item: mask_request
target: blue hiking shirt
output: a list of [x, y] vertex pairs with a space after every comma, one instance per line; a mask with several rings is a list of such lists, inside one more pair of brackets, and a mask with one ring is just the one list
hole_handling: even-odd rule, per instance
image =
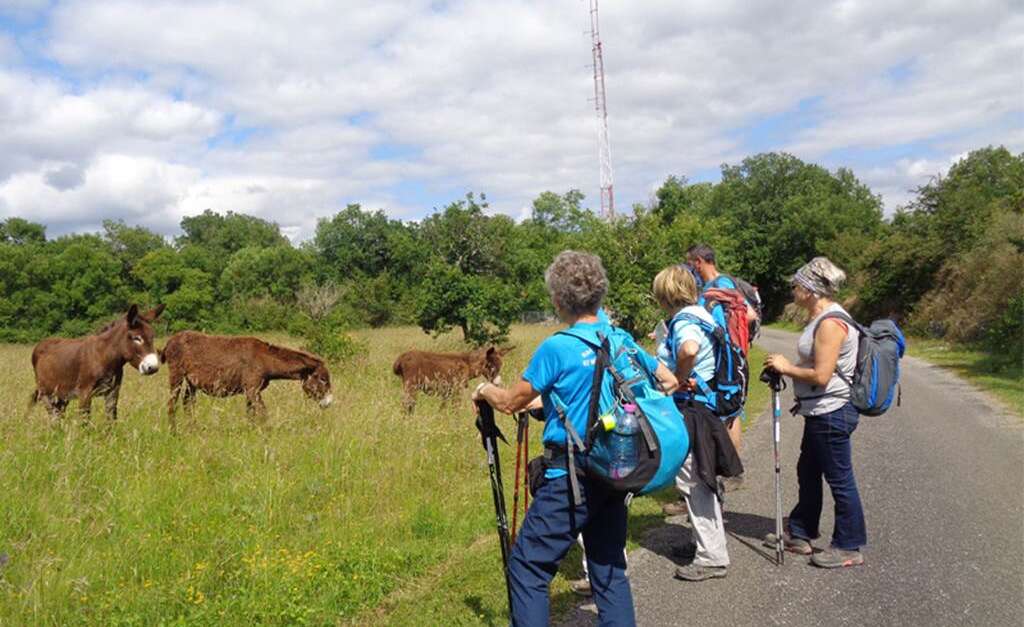
[[[703, 293], [710, 289], [736, 289], [736, 285], [731, 278], [723, 274], [719, 274], [719, 276], [709, 282], [705, 283], [701, 294], [698, 298], [697, 304], [702, 307], [705, 307], [706, 300]], [[720, 304], [712, 308], [711, 314], [717, 324], [725, 328], [727, 324], [724, 309]]]
[[[566, 432], [557, 413], [551, 391], [555, 392], [565, 405], [566, 414], [577, 433], [584, 437], [588, 420], [596, 354], [593, 349], [578, 338], [556, 333], [546, 338], [536, 350], [522, 376], [537, 392], [541, 393], [546, 421], [543, 434], [543, 443], [566, 447]], [[606, 322], [576, 323], [570, 330], [592, 339], [598, 344], [597, 332], [601, 331], [606, 337], [621, 338], [621, 343], [630, 348], [637, 350], [637, 355], [652, 372], [657, 368], [658, 361], [637, 345], [631, 336], [623, 330], [614, 328]], [[547, 469], [546, 478], [554, 478], [566, 475], [565, 469]]]

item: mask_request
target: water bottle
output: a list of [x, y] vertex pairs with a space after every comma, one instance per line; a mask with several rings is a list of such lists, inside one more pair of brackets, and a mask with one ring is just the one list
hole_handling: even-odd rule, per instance
[[612, 479], [619, 479], [627, 477], [638, 465], [637, 436], [639, 429], [636, 404], [624, 403], [622, 407], [613, 432], [610, 437], [611, 461], [609, 468], [609, 474]]

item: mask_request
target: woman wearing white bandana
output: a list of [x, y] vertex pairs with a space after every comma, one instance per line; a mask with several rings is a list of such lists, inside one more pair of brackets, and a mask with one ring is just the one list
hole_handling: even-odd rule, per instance
[[[798, 465], [799, 501], [790, 514], [784, 541], [787, 551], [811, 556], [812, 563], [825, 569], [863, 564], [860, 548], [866, 544], [866, 531], [862, 506], [852, 468], [851, 435], [858, 425], [859, 415], [850, 401], [850, 386], [845, 382], [852, 380], [857, 358], [859, 331], [836, 318], [825, 318], [826, 314], [845, 311], [833, 298], [847, 275], [825, 257], [816, 257], [799, 269], [792, 279], [794, 302], [808, 313], [810, 319], [798, 341], [798, 362], [794, 364], [780, 354], [769, 354], [763, 365], [793, 379], [798, 413], [806, 417]], [[835, 527], [830, 547], [822, 552], [814, 552], [809, 541], [819, 538], [819, 525], [822, 507], [822, 475], [829, 484], [835, 504]], [[774, 533], [765, 541], [775, 546]]]

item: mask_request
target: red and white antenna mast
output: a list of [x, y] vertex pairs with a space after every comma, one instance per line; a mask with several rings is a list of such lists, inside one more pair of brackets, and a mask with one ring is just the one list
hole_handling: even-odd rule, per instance
[[600, 169], [601, 215], [607, 219], [614, 217], [614, 203], [613, 182], [607, 114], [602, 46], [599, 33], [598, 14], [598, 0], [589, 0], [590, 9], [593, 67], [595, 95], [594, 99], [598, 125], [598, 152]]

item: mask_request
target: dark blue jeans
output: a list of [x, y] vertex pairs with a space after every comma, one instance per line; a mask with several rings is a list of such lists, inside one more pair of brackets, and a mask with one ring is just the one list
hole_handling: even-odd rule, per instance
[[575, 542], [576, 536], [582, 531], [585, 546], [591, 585], [601, 625], [635, 626], [634, 608], [626, 570], [624, 551], [626, 541], [627, 511], [622, 494], [610, 492], [588, 480], [581, 480], [582, 503], [572, 508], [568, 477], [547, 479], [533, 499], [509, 558], [509, 575], [512, 597], [512, 624], [518, 626], [547, 626], [549, 618], [549, 583], [556, 573], [559, 563]]
[[797, 466], [799, 489], [799, 501], [790, 514], [788, 528], [792, 536], [809, 540], [818, 538], [823, 499], [822, 475], [830, 487], [835, 505], [835, 525], [831, 546], [846, 550], [856, 550], [866, 544], [866, 528], [863, 510], [852, 468], [851, 449], [851, 436], [859, 421], [859, 416], [852, 404], [848, 403], [838, 410], [822, 415], [806, 417], [800, 455]]

